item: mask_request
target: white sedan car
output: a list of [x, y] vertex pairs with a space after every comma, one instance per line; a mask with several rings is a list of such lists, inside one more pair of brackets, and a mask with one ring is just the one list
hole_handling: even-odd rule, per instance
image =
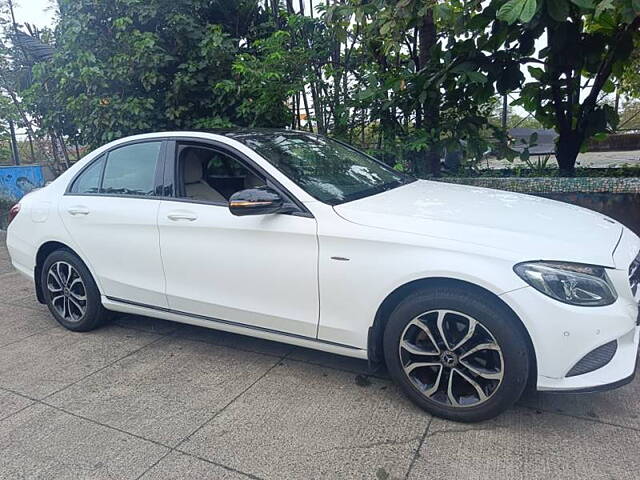
[[528, 384], [547, 391], [590, 391], [618, 387], [633, 379], [639, 342], [638, 311], [640, 272], [640, 238], [619, 223], [595, 212], [536, 197], [413, 179], [344, 144], [308, 132], [240, 130], [214, 133], [190, 132], [153, 133], [122, 139], [95, 150], [47, 186], [28, 195], [10, 211], [7, 243], [14, 267], [33, 279], [38, 298], [64, 327], [78, 332], [94, 329], [113, 311], [138, 314], [264, 338], [386, 364], [388, 371], [414, 402], [433, 414], [462, 422], [492, 418], [515, 402]]

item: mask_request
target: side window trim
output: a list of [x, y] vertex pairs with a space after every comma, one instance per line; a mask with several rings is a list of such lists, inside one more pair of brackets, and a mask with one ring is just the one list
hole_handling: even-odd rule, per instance
[[[113, 197], [129, 198], [148, 199], [159, 199], [163, 197], [157, 193], [162, 185], [163, 174], [165, 167], [165, 153], [168, 140], [163, 137], [159, 138], [136, 140], [117, 145], [94, 158], [78, 172], [74, 176], [68, 184], [65, 191], [64, 195], [77, 196], [90, 196]], [[154, 175], [153, 195], [131, 195], [106, 193], [102, 192], [103, 182], [109, 155], [112, 151], [132, 145], [152, 142], [159, 142], [161, 143], [156, 163], [156, 169]], [[95, 163], [100, 161], [104, 159], [102, 167], [98, 187], [99, 193], [76, 193], [71, 191], [77, 179], [89, 168]]]
[[175, 173], [175, 165], [176, 146], [177, 144], [175, 140], [171, 139], [166, 141], [166, 146], [163, 159], [163, 178], [161, 186], [161, 198], [170, 198], [174, 196], [176, 188]]
[[294, 196], [283, 186], [263, 169], [248, 157], [231, 146], [218, 141], [193, 137], [173, 137], [168, 139], [168, 142], [173, 145], [167, 148], [164, 182], [165, 193], [167, 189], [167, 182], [170, 182], [169, 187], [172, 191], [171, 195], [161, 197], [162, 199], [175, 201], [189, 203], [228, 207], [228, 202], [209, 202], [177, 197], [177, 177], [176, 173], [178, 168], [177, 147], [177, 143], [189, 143], [209, 148], [233, 158], [254, 174], [264, 178], [267, 185], [280, 193], [286, 199], [295, 205], [298, 210], [287, 214], [289, 215], [313, 218], [311, 212]]

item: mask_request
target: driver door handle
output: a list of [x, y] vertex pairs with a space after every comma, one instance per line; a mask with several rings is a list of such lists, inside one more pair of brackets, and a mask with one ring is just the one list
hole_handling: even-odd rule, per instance
[[188, 221], [194, 221], [198, 218], [196, 214], [195, 213], [183, 212], [172, 212], [168, 214], [167, 213], [167, 218], [172, 221], [179, 221], [183, 220]]

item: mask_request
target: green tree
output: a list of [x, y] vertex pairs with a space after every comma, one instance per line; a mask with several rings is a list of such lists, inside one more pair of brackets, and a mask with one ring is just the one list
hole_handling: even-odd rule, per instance
[[343, 37], [354, 36], [356, 66], [351, 74], [355, 88], [350, 102], [345, 103], [355, 111], [368, 110], [379, 131], [378, 146], [382, 148], [387, 160], [400, 156], [400, 160], [408, 160], [419, 175], [439, 175], [440, 161], [445, 152], [462, 152], [466, 158], [479, 159], [489, 149], [490, 131], [499, 137], [503, 134], [487, 121], [494, 92], [491, 78], [478, 70], [488, 61], [482, 54], [475, 35], [469, 35], [469, 26], [476, 15], [477, 4], [455, 0], [444, 2], [433, 0], [404, 0], [397, 2], [374, 0], [367, 2], [352, 0], [338, 4], [328, 10], [327, 21], [330, 25], [340, 23], [344, 26]]
[[[262, 35], [268, 35], [267, 17], [256, 0], [185, 0], [178, 2], [167, 0], [118, 0], [107, 2], [97, 2], [89, 0], [60, 0], [60, 21], [56, 31], [56, 54], [52, 62], [37, 65], [34, 72], [37, 83], [29, 95], [47, 125], [59, 127], [68, 135], [73, 135], [76, 127], [83, 142], [95, 146], [122, 136], [151, 130], [213, 127], [243, 122], [243, 116], [238, 114], [238, 95], [230, 88], [220, 88], [220, 82], [234, 78], [232, 68], [236, 56], [247, 43], [247, 37], [262, 29]], [[38, 100], [50, 96], [50, 103]], [[56, 104], [62, 106], [62, 111], [55, 109]]]
[[624, 67], [618, 86], [618, 93], [630, 97], [637, 99], [640, 99], [640, 38], [636, 38], [634, 50], [629, 60]]
[[[638, 38], [640, 26], [640, 2], [635, 0], [494, 0], [483, 8], [482, 16], [491, 28], [491, 35], [498, 40], [491, 54], [494, 59], [505, 58], [507, 66], [502, 80], [503, 89], [498, 82], [498, 90], [514, 90], [522, 86], [519, 99], [513, 103], [521, 105], [546, 127], [556, 129], [559, 134], [557, 145], [557, 160], [562, 174], [574, 175], [577, 156], [588, 138], [613, 129], [619, 120], [612, 105], [598, 103], [601, 92], [613, 92], [615, 83], [622, 75], [634, 50], [634, 43]], [[533, 80], [525, 82], [519, 65], [527, 65]], [[537, 50], [536, 41], [544, 41], [544, 48]]]

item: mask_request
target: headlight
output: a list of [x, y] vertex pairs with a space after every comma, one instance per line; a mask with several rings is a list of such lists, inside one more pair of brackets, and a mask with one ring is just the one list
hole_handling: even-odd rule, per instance
[[542, 293], [562, 302], [574, 305], [585, 306], [602, 306], [614, 303], [617, 297], [615, 290], [604, 268], [600, 267], [579, 264], [556, 262], [529, 262], [517, 264], [513, 270], [526, 282]]

